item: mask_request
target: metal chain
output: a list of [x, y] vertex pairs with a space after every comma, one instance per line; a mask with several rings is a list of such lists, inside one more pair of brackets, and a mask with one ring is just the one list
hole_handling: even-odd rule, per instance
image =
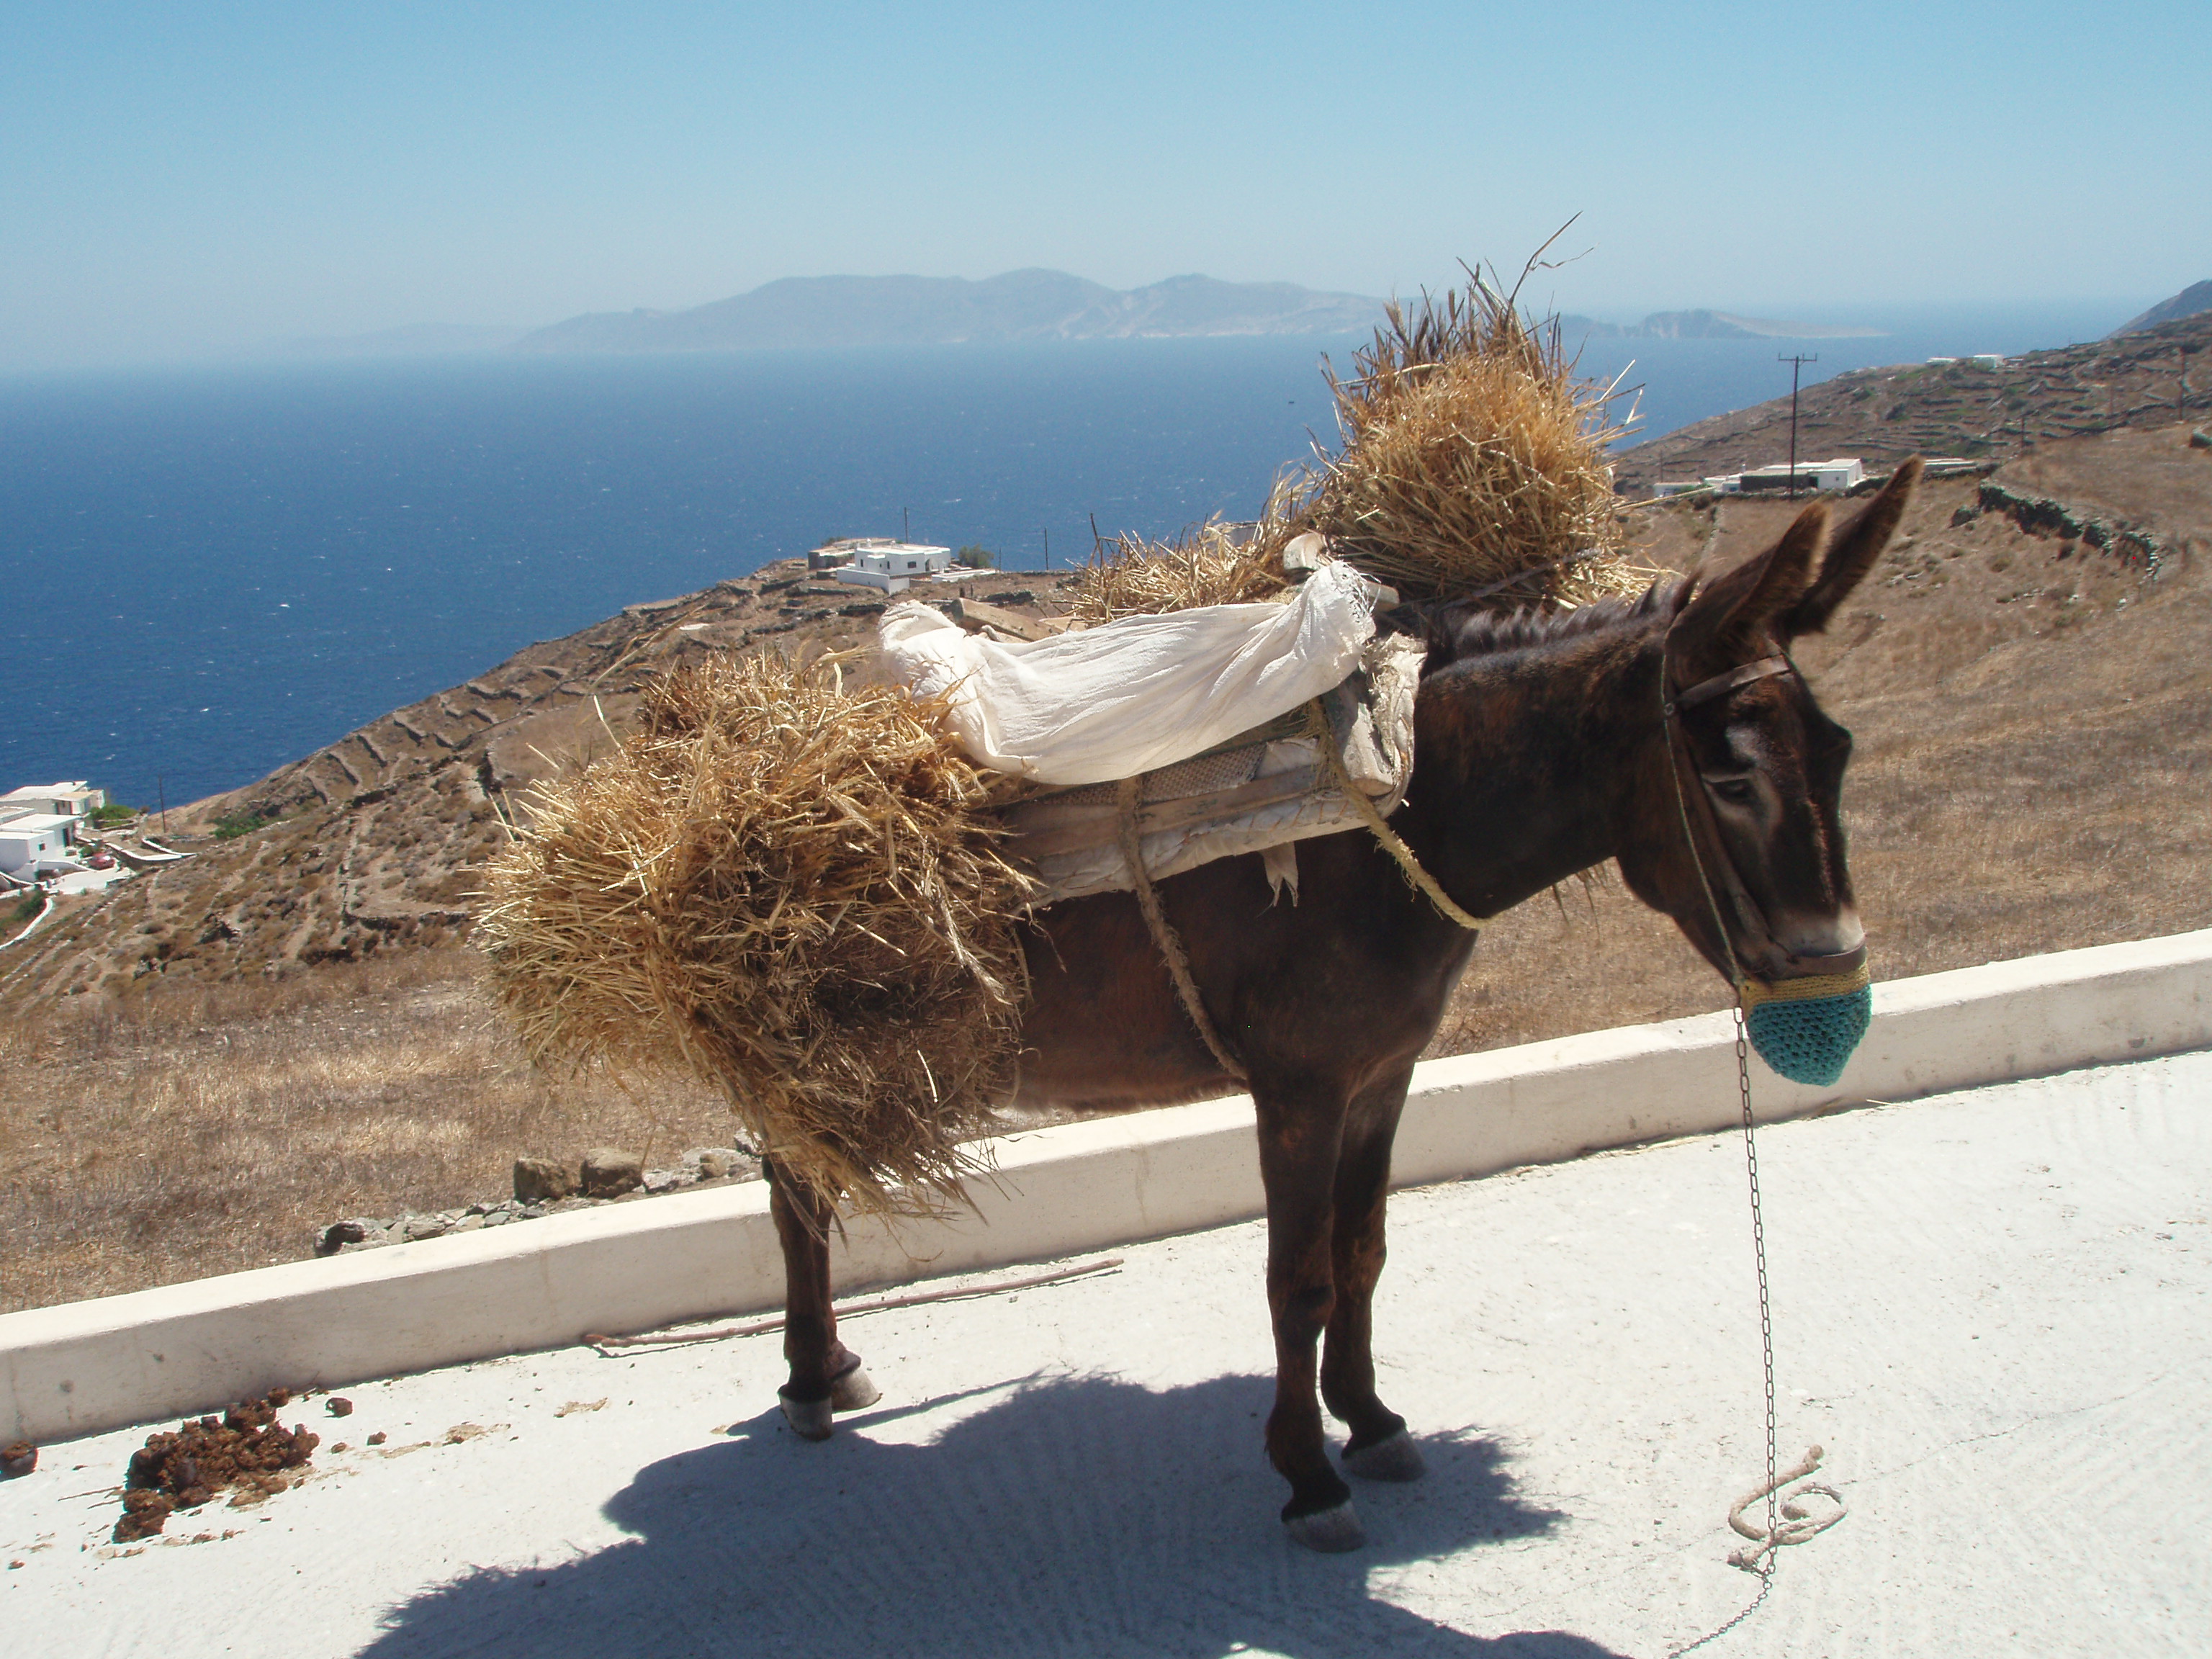
[[[1739, 1076], [1742, 1124], [1749, 1194], [1763, 1362], [1767, 1534], [1772, 1538], [1778, 1530], [1777, 1461], [1778, 1415], [1771, 1313], [1753, 1109], [1749, 1077], [1747, 1020], [1740, 988], [1735, 1016], [1735, 1048]], [[1771, 1576], [1776, 1558], [1769, 1553], [1756, 1570], [1764, 1579]]]
[[[1752, 1183], [1752, 1263], [1759, 1273], [1759, 1358], [1767, 1377], [1767, 1537], [1775, 1537], [1774, 1454], [1774, 1306], [1767, 1297], [1767, 1223], [1759, 1210], [1759, 1141], [1752, 1118], [1752, 1046], [1743, 1023], [1743, 993], [1736, 994], [1736, 1086], [1743, 1096], [1743, 1173]], [[1765, 1574], [1775, 1570], [1771, 1554], [1760, 1569]]]
[[[1748, 1066], [1748, 1043], [1743, 1000], [1739, 988], [1735, 1018], [1735, 1049], [1738, 1074], [1751, 1212], [1763, 1360], [1767, 1533], [1772, 1538], [1778, 1528], [1776, 1486], [1778, 1425], [1771, 1317]], [[1778, 1556], [1770, 1551], [1750, 1569], [1761, 1581], [1753, 1598], [1727, 1621], [1686, 1644], [1670, 1650], [1666, 1659], [1678, 1659], [1727, 1635], [1758, 1611], [1771, 1591]]]
[[[1767, 1533], [1773, 1538], [1778, 1526], [1776, 1486], [1778, 1423], [1771, 1306], [1755, 1142], [1755, 1121], [1751, 1094], [1743, 974], [1704, 864], [1688, 812], [1673, 725], [1678, 709], [1668, 689], [1668, 651], [1660, 653], [1659, 687], [1662, 744], [1685, 842], [1723, 949], [1728, 957], [1735, 997], [1735, 1046], [1753, 1226], [1753, 1239], [1762, 1351]], [[1749, 1568], [1760, 1580], [1759, 1590], [1748, 1604], [1724, 1623], [1686, 1644], [1670, 1650], [1667, 1659], [1677, 1659], [1726, 1635], [1761, 1607], [1771, 1589], [1778, 1558], [1769, 1552]]]

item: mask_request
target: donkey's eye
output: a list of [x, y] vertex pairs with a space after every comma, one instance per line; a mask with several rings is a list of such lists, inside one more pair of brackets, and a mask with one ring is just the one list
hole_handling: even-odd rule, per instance
[[1755, 791], [1751, 780], [1744, 776], [1708, 780], [1708, 786], [1717, 798], [1731, 805], [1746, 805], [1752, 804], [1755, 798]]

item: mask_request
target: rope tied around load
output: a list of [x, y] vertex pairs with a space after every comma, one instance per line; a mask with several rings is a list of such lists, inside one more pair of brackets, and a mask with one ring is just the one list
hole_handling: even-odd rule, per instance
[[1123, 780], [1117, 785], [1118, 838], [1140, 908], [1154, 943], [1162, 957], [1185, 1013], [1218, 1065], [1238, 1083], [1249, 1081], [1245, 1067], [1226, 1044], [1200, 998], [1181, 936], [1164, 915], [1145, 861], [1137, 815], [1143, 781], [1140, 776]]
[[[1237, 1082], [1249, 1081], [1245, 1068], [1227, 1042], [1203, 1003], [1180, 933], [1166, 918], [1144, 858], [1139, 817], [1143, 779], [1133, 776], [1116, 784], [1117, 838], [1141, 912], [1186, 1015], [1218, 1064]], [[1400, 867], [1409, 885], [1425, 896], [1444, 918], [1473, 933], [1492, 918], [1474, 915], [1456, 903], [1425, 869], [1410, 847], [1391, 830], [1368, 794], [1351, 775], [1323, 702], [1317, 698], [1306, 704], [1310, 732], [1329, 783]]]
[[1465, 930], [1475, 932], [1494, 918], [1473, 915], [1454, 902], [1421, 864], [1412, 848], [1389, 827], [1371, 800], [1350, 775], [1327, 712], [1318, 699], [1307, 705], [1317, 745], [1334, 787], [1343, 796], [1382, 848], [1399, 866], [1408, 884], [1426, 896], [1441, 915]]

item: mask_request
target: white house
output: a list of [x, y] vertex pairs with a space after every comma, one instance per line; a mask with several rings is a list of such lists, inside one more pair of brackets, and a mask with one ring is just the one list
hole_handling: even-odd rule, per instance
[[[1795, 488], [1816, 493], [1847, 491], [1863, 481], [1866, 475], [1863, 461], [1857, 458], [1838, 458], [1820, 462], [1797, 462], [1795, 471]], [[1786, 462], [1747, 470], [1737, 477], [1737, 491], [1747, 494], [1790, 489], [1793, 484], [1792, 469]]]
[[26, 813], [58, 815], [76, 819], [83, 819], [106, 805], [104, 792], [89, 787], [84, 781], [61, 781], [44, 786], [27, 786], [0, 794], [0, 820]]
[[0, 823], [0, 871], [16, 877], [35, 877], [41, 866], [76, 866], [70, 857], [70, 833], [77, 821], [74, 817], [52, 814], [23, 813]]
[[[1658, 482], [1653, 485], [1655, 499], [1701, 491], [1726, 495], [1790, 490], [1793, 473], [1789, 463], [1777, 463], [1734, 474], [1708, 476], [1698, 480]], [[1845, 492], [1857, 486], [1866, 477], [1863, 461], [1857, 458], [1838, 458], [1823, 462], [1798, 462], [1794, 474], [1796, 489], [1810, 493]]]
[[844, 544], [852, 562], [830, 572], [836, 580], [895, 593], [905, 591], [912, 580], [931, 580], [951, 568], [954, 555], [950, 548], [866, 538]]

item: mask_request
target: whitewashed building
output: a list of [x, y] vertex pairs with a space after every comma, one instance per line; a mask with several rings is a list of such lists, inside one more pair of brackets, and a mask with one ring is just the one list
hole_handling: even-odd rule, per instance
[[[1733, 474], [1709, 476], [1698, 480], [1658, 482], [1653, 485], [1655, 497], [1663, 498], [1701, 490], [1724, 495], [1789, 492], [1794, 477], [1789, 463], [1778, 463]], [[1803, 493], [1844, 493], [1863, 482], [1867, 475], [1861, 458], [1837, 458], [1822, 462], [1797, 462], [1794, 475], [1796, 489]]]
[[44, 866], [78, 868], [70, 854], [70, 835], [77, 820], [72, 817], [52, 814], [22, 813], [0, 822], [0, 872], [23, 878], [34, 878]]
[[92, 787], [83, 781], [59, 781], [44, 786], [25, 786], [0, 795], [0, 820], [27, 813], [51, 814], [83, 820], [106, 805], [104, 791]]
[[955, 558], [951, 548], [884, 540], [864, 539], [839, 544], [851, 561], [830, 572], [836, 580], [894, 593], [903, 592], [913, 580], [932, 580], [951, 568]]
[[[1795, 467], [1794, 482], [1796, 489], [1815, 493], [1845, 492], [1864, 481], [1866, 473], [1860, 458], [1838, 458], [1820, 462], [1800, 461]], [[1793, 470], [1787, 462], [1747, 470], [1737, 477], [1737, 493], [1760, 493], [1790, 489], [1793, 483]]]

